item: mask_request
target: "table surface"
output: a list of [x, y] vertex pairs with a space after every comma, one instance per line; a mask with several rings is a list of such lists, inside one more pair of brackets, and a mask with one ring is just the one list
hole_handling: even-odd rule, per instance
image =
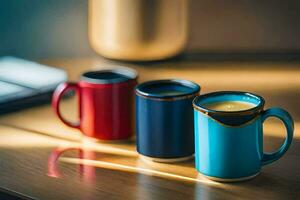
[[[178, 60], [160, 62], [131, 64], [105, 60], [101, 58], [84, 58], [82, 59], [72, 59], [42, 60], [41, 63], [62, 68], [68, 71], [70, 80], [76, 81], [83, 71], [121, 65], [135, 68], [139, 73], [139, 82], [153, 79], [172, 78], [188, 79], [202, 85], [201, 94], [218, 90], [238, 90], [254, 92], [266, 98], [266, 107], [278, 106], [287, 109], [292, 115], [295, 121], [295, 130], [293, 143], [285, 156], [273, 164], [263, 167], [261, 173], [255, 178], [249, 181], [234, 183], [219, 183], [211, 181], [199, 175], [194, 168], [194, 162], [190, 161], [174, 164], [151, 163], [141, 160], [135, 150], [135, 140], [123, 143], [95, 143], [83, 137], [79, 131], [64, 126], [55, 115], [50, 105], [44, 105], [0, 116], [0, 188], [17, 193], [25, 197], [39, 199], [194, 199], [251, 199], [255, 198], [264, 199], [299, 199], [300, 193], [300, 69], [300, 63], [294, 62], [213, 62]], [[279, 120], [271, 119], [264, 126], [264, 151], [273, 151], [280, 147], [285, 137], [285, 130]], [[62, 109], [66, 114], [67, 119], [76, 120], [77, 113], [76, 98], [69, 98], [62, 101]]]

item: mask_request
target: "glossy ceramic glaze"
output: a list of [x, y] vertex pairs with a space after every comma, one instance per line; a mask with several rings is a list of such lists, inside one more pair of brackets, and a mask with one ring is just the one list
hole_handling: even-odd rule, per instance
[[[263, 111], [264, 101], [262, 97], [252, 94], [244, 92], [217, 92], [196, 97], [193, 102], [194, 110], [195, 134], [195, 151], [196, 169], [201, 173], [213, 179], [220, 181], [234, 181], [243, 180], [253, 177], [260, 172], [261, 166], [273, 162], [278, 159], [286, 152], [290, 145], [293, 137], [293, 121], [290, 115], [282, 109], [278, 108], [273, 108]], [[263, 123], [265, 119], [272, 116], [276, 117], [283, 121], [287, 131], [287, 136], [285, 141], [278, 151], [267, 155], [263, 151]], [[251, 109], [231, 112], [221, 111], [209, 110], [202, 106], [208, 103], [219, 102], [222, 101], [240, 101], [257, 105]]]
[[[134, 88], [137, 82], [136, 80], [137, 76], [136, 72], [128, 69], [119, 69], [115, 70], [106, 70], [84, 73], [78, 83], [65, 83], [59, 86], [54, 93], [53, 98], [53, 106], [59, 118], [68, 126], [80, 129], [86, 136], [92, 137], [101, 140], [119, 140], [128, 139], [134, 134], [133, 113], [133, 106]], [[63, 94], [69, 89], [73, 89], [77, 91], [79, 98], [79, 123], [71, 123], [64, 119], [61, 114], [59, 108], [59, 102]]]
[[[137, 142], [137, 151], [141, 154], [148, 157], [155, 158], [172, 159], [190, 156], [194, 154], [194, 134], [193, 117], [192, 100], [200, 92], [200, 87], [196, 84], [189, 81], [181, 80], [160, 80], [158, 81], [151, 81], [138, 85], [136, 91], [136, 120]], [[172, 95], [173, 91], [177, 91], [177, 95]]]

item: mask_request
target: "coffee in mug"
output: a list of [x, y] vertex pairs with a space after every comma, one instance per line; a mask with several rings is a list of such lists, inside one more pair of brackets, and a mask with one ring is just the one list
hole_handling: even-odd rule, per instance
[[204, 104], [203, 107], [207, 108], [205, 109], [220, 111], [227, 111], [231, 112], [236, 111], [247, 110], [252, 108], [256, 105], [251, 103], [239, 101], [221, 101], [223, 102], [219, 102]]
[[[265, 100], [260, 96], [247, 92], [225, 91], [223, 92], [216, 92], [198, 96], [193, 100], [194, 114], [195, 136], [195, 159], [196, 169], [202, 174], [211, 179], [218, 181], [239, 181], [249, 179], [255, 177], [260, 171], [262, 166], [272, 163], [282, 157], [289, 148], [293, 138], [294, 125], [293, 120], [288, 112], [280, 108], [274, 108], [264, 109]], [[263, 124], [268, 117], [276, 117], [282, 121], [286, 129], [286, 139], [282, 146], [276, 151], [272, 153], [265, 153], [263, 150]]]

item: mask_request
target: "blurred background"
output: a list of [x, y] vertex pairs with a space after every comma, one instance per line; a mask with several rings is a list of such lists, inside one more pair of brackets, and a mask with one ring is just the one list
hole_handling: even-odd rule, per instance
[[[199, 0], [191, 0], [189, 6], [189, 38], [187, 44], [187, 52], [208, 53], [268, 53], [292, 54], [297, 58], [300, 51], [300, 27], [298, 22], [300, 17], [300, 2], [295, 0], [280, 1], [276, 0], [271, 1], [261, 0], [219, 1]], [[8, 1], [0, 1], [0, 55], [12, 55], [28, 59], [34, 59], [68, 57], [87, 57], [96, 55], [89, 45], [88, 40], [88, 0], [82, 0], [10, 0]]]
[[[0, 0], [0, 170], [0, 197], [2, 187], [39, 199], [74, 199], [92, 197], [105, 199], [115, 191], [118, 198], [127, 195], [149, 195], [150, 199], [157, 199], [171, 195], [169, 199], [184, 199], [184, 194], [201, 198], [220, 197], [230, 199], [238, 197], [242, 199], [259, 196], [263, 199], [297, 199], [300, 188], [299, 162], [300, 158], [300, 36], [300, 1], [294, 0], [241, 0], [237, 1], [227, 0], [189, 0], [188, 11], [184, 12], [186, 0]], [[289, 111], [295, 120], [295, 133], [292, 146], [285, 157], [277, 163], [264, 169], [263, 173], [255, 179], [244, 184], [228, 184], [223, 188], [206, 185], [182, 184], [178, 181], [163, 180], [147, 176], [91, 166], [91, 171], [99, 181], [89, 182], [78, 175], [78, 166], [60, 162], [60, 169], [65, 176], [58, 181], [45, 175], [48, 157], [52, 151], [71, 142], [81, 142], [82, 136], [81, 131], [66, 127], [59, 119], [50, 105], [52, 93], [59, 83], [68, 81], [77, 82], [82, 72], [118, 66], [130, 67], [139, 73], [139, 83], [155, 79], [168, 79], [173, 78], [190, 80], [201, 85], [201, 94], [223, 90], [249, 91], [263, 96], [266, 101], [266, 107], [281, 107]], [[89, 31], [90, 14], [89, 6], [91, 2], [106, 2], [104, 6], [95, 6], [98, 16], [94, 21], [99, 27], [95, 29], [96, 43], [101, 47], [121, 46], [120, 51], [109, 50], [121, 58], [121, 54], [133, 49], [133, 55], [141, 61], [140, 53], [146, 53], [151, 43], [156, 45], [151, 52], [159, 53], [168, 48], [175, 48], [175, 40], [180, 43], [178, 35], [182, 36], [186, 48], [180, 56], [165, 61], [133, 63], [104, 59], [90, 46]], [[108, 143], [99, 146], [103, 151], [97, 159], [133, 167], [140, 167], [140, 163], [136, 159], [114, 154], [110, 146], [135, 154], [135, 143], [112, 144]], [[272, 119], [264, 124], [264, 150], [270, 152], [279, 148], [285, 139], [284, 128], [279, 120]], [[180, 165], [169, 165], [163, 168], [157, 167], [159, 171], [177, 173], [194, 179], [198, 177], [193, 161]], [[61, 108], [71, 122], [78, 120], [78, 100], [76, 94], [73, 98], [67, 98], [62, 101]], [[18, 112], [8, 113], [24, 108], [28, 108]], [[182, 31], [187, 24], [189, 31]], [[123, 184], [127, 181], [133, 184]], [[118, 177], [125, 177], [124, 181]]]

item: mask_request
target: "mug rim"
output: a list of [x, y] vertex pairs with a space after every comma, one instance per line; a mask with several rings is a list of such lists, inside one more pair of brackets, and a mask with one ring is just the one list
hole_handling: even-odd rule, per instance
[[[157, 80], [147, 81], [136, 86], [136, 87], [135, 91], [136, 95], [141, 96], [145, 98], [162, 99], [170, 99], [181, 98], [197, 94], [200, 91], [201, 87], [197, 84], [193, 82], [188, 80], [178, 79], [160, 79], [162, 80]], [[170, 95], [159, 94], [152, 92], [147, 92], [143, 91], [144, 88], [148, 86], [159, 84], [166, 84], [164, 83], [169, 83], [178, 85], [186, 87], [190, 89], [190, 91], [184, 92], [180, 94]]]
[[[125, 67], [121, 67], [117, 68], [113, 68], [109, 69], [110, 68], [101, 69], [93, 71], [94, 70], [84, 72], [81, 76], [81, 79], [79, 80], [94, 84], [104, 84], [119, 83], [137, 79], [138, 75], [137, 71], [133, 69]], [[87, 76], [89, 75], [99, 73], [106, 73], [108, 72], [112, 73], [117, 74], [122, 76], [115, 78], [111, 79], [99, 78], [92, 78]]]
[[[218, 92], [213, 92], [202, 95], [195, 97], [192, 104], [194, 109], [201, 112], [205, 114], [225, 115], [237, 115], [235, 114], [242, 115], [247, 115], [256, 113], [262, 111], [265, 104], [265, 102], [264, 98], [260, 96], [250, 92], [240, 91], [216, 91]], [[237, 95], [246, 96], [258, 99], [259, 101], [259, 103], [253, 107], [248, 109], [235, 111], [224, 111], [209, 109], [202, 106], [198, 104], [198, 101], [205, 98], [209, 97], [213, 97], [221, 95], [227, 95]]]

